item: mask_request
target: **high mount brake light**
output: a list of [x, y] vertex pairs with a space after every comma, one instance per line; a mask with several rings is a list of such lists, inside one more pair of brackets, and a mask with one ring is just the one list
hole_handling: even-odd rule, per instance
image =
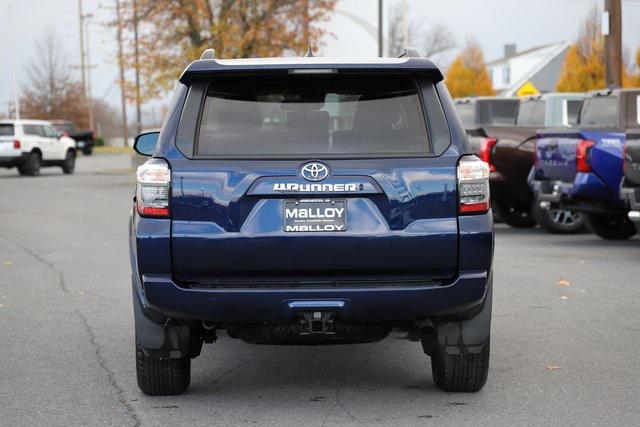
[[591, 162], [590, 154], [592, 148], [595, 144], [595, 142], [590, 140], [580, 140], [576, 148], [576, 172], [591, 172], [592, 170], [590, 162]]
[[136, 202], [138, 212], [141, 216], [152, 217], [169, 217], [170, 213], [169, 202], [171, 175], [167, 162], [161, 159], [150, 159], [145, 163], [138, 167], [136, 175], [137, 179]]
[[493, 148], [497, 143], [497, 139], [489, 137], [482, 139], [480, 147], [480, 151], [479, 155], [480, 159], [488, 164], [490, 172], [496, 172], [496, 167], [492, 163], [492, 154]]
[[490, 208], [489, 175], [490, 173], [489, 166], [486, 162], [475, 156], [465, 156], [460, 159], [457, 169], [459, 201], [459, 213], [463, 215], [486, 213]]

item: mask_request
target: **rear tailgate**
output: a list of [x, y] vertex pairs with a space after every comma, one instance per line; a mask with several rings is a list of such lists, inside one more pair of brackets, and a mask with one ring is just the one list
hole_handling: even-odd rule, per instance
[[15, 148], [14, 143], [14, 136], [0, 136], [0, 157], [15, 157], [20, 156], [21, 152], [20, 148]]
[[[219, 76], [205, 94], [193, 159], [171, 159], [172, 183], [172, 254], [174, 278], [191, 284], [206, 283], [237, 285], [261, 284], [367, 283], [378, 284], [449, 279], [457, 275], [458, 239], [456, 169], [459, 153], [453, 149], [439, 156], [426, 156], [436, 135], [428, 132], [444, 122], [444, 136], [450, 137], [444, 116], [436, 123], [438, 116], [421, 102], [421, 95], [439, 103], [430, 79], [417, 83], [413, 78], [351, 75], [265, 75], [257, 78]], [[425, 122], [425, 110], [429, 113], [431, 128]]]
[[537, 135], [536, 152], [536, 176], [546, 180], [556, 180], [566, 182], [573, 182], [576, 174], [576, 151], [579, 141], [586, 138], [578, 131], [566, 131], [555, 130], [540, 132]]
[[[457, 215], [455, 158], [444, 156], [436, 159], [400, 159], [336, 160], [324, 162], [331, 170], [330, 177], [322, 181], [320, 185], [333, 185], [335, 189], [354, 188], [354, 191], [316, 192], [281, 192], [282, 188], [313, 189], [299, 175], [301, 161], [247, 161], [239, 162], [204, 160], [196, 162], [197, 168], [192, 167], [192, 161], [173, 161], [172, 234], [173, 269], [177, 280], [191, 282], [255, 282], [292, 280], [305, 281], [322, 280], [347, 281], [355, 277], [360, 281], [369, 278], [379, 283], [388, 280], [398, 282], [398, 275], [403, 279], [434, 280], [453, 277], [457, 269]], [[346, 231], [316, 232], [285, 232], [285, 202], [299, 202], [306, 199], [326, 200], [346, 209]]]
[[628, 132], [627, 137], [624, 161], [624, 172], [627, 185], [640, 186], [640, 131], [635, 132]]

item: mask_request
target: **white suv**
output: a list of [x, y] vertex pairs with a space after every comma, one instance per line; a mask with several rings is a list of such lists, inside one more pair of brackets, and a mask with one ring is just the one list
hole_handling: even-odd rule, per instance
[[50, 122], [38, 120], [0, 120], [0, 167], [17, 167], [21, 175], [35, 176], [39, 174], [41, 166], [60, 166], [65, 174], [73, 173], [75, 166], [75, 141], [56, 132]]

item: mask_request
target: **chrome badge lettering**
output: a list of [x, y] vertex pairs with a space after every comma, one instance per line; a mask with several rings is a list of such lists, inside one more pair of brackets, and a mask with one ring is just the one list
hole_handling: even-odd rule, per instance
[[358, 184], [354, 183], [338, 183], [334, 184], [328, 183], [298, 184], [300, 183], [274, 183], [273, 190], [277, 192], [304, 193], [341, 193], [358, 192]]

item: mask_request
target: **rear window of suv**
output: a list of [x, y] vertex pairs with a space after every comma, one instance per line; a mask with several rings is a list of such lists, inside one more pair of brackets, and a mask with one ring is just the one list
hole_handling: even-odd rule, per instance
[[331, 155], [351, 157], [385, 155], [426, 155], [430, 149], [426, 121], [417, 84], [412, 79], [395, 77], [299, 76], [282, 77], [238, 78], [229, 77], [217, 79], [211, 83], [206, 95], [196, 146], [196, 156], [259, 157], [280, 155], [309, 157]]
[[14, 125], [12, 124], [0, 124], [0, 136], [14, 136]]

